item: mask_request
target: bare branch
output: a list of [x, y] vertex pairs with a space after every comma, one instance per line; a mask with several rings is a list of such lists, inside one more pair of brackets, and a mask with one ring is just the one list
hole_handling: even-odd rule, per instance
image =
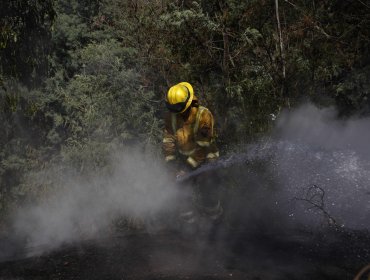
[[[314, 27], [317, 30], [321, 33], [327, 38], [333, 38], [336, 37], [329, 34], [321, 27], [317, 24], [318, 23], [312, 20], [309, 20], [310, 22]], [[283, 0], [287, 3], [293, 7], [300, 12], [304, 14], [304, 11], [299, 7], [295, 4], [287, 0]]]
[[284, 44], [283, 42], [281, 26], [280, 22], [279, 11], [279, 5], [278, 0], [275, 0], [275, 5], [276, 17], [278, 29], [279, 40], [280, 50], [280, 54], [282, 66], [282, 70], [284, 81], [286, 77], [285, 60]]
[[[301, 201], [308, 203], [311, 206], [307, 209], [309, 210], [316, 209], [323, 213], [324, 217], [326, 218], [329, 225], [332, 226], [339, 227], [339, 226], [336, 221], [329, 213], [325, 208], [325, 193], [324, 189], [314, 184], [308, 187], [305, 194], [304, 193], [304, 197], [294, 197], [294, 200]], [[315, 197], [319, 199], [319, 201], [315, 201]]]
[[363, 2], [364, 1], [358, 0], [357, 1], [366, 7], [370, 9], [370, 6]]

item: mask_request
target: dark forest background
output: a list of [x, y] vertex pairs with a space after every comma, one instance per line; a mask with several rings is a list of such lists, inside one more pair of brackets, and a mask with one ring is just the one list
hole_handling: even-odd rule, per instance
[[163, 98], [169, 86], [181, 81], [190, 81], [202, 103], [213, 111], [217, 121], [218, 141], [222, 151], [227, 151], [240, 144], [250, 142], [269, 131], [273, 126], [275, 117], [284, 109], [310, 100], [319, 106], [337, 106], [341, 119], [353, 115], [364, 115], [370, 113], [370, 2], [366, 0], [333, 0], [329, 1], [279, 0], [198, 0], [194, 1], [142, 0], [38, 0], [20, 1], [8, 0], [0, 3], [0, 115], [2, 126], [0, 133], [0, 213], [5, 213], [18, 205], [38, 198], [50, 191], [52, 183], [32, 183], [32, 175], [50, 168], [71, 168], [79, 173], [105, 172], [109, 153], [120, 147], [138, 145], [144, 150], [159, 152], [164, 109]]

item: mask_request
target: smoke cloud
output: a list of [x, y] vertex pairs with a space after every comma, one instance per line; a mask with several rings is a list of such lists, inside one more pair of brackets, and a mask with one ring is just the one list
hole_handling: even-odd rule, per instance
[[[112, 156], [111, 164], [112, 168], [107, 176], [92, 175], [83, 178], [76, 176], [71, 177], [63, 173], [60, 189], [45, 199], [42, 203], [22, 208], [15, 216], [14, 231], [18, 236], [26, 238], [28, 247], [41, 247], [47, 250], [56, 248], [62, 244], [83, 239], [101, 237], [106, 233], [115, 219], [124, 218], [134, 220], [134, 223], [149, 224], [151, 219], [155, 219], [163, 212], [169, 213], [177, 207], [178, 202], [189, 191], [185, 188], [181, 189], [174, 185], [174, 181], [160, 161], [152, 155], [146, 155], [136, 150], [123, 151]], [[39, 183], [44, 183], [42, 176]], [[61, 177], [57, 173], [54, 177]]]
[[[224, 218], [233, 230], [243, 227], [251, 231], [256, 231], [268, 229], [283, 231], [293, 226], [314, 228], [330, 222], [328, 217], [332, 217], [337, 225], [354, 229], [370, 229], [370, 150], [368, 146], [370, 142], [370, 118], [363, 118], [342, 120], [338, 119], [334, 108], [321, 109], [309, 104], [290, 111], [283, 112], [276, 121], [276, 127], [270, 136], [257, 143], [249, 144], [243, 153], [224, 157], [216, 165], [205, 167], [205, 170], [216, 169], [221, 179], [219, 183], [222, 189], [221, 201], [225, 211]], [[179, 188], [160, 159], [135, 150], [117, 152], [112, 158], [109, 176], [93, 175], [86, 178], [62, 174], [62, 188], [41, 203], [23, 208], [14, 216], [14, 233], [26, 239], [29, 247], [43, 246], [48, 250], [56, 248], [62, 244], [88, 238], [98, 237], [105, 233], [115, 219], [122, 217], [137, 218], [149, 229], [152, 221], [164, 216], [166, 227], [174, 222], [167, 218], [169, 213], [175, 213], [184, 197], [190, 195], [191, 188]], [[45, 178], [41, 175], [41, 183]]]

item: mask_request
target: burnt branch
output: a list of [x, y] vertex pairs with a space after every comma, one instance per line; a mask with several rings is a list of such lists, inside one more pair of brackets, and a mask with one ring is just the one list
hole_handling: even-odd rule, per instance
[[324, 216], [330, 226], [339, 227], [338, 223], [336, 221], [329, 213], [326, 209], [325, 204], [325, 190], [317, 185], [313, 184], [313, 185], [308, 186], [303, 196], [304, 197], [294, 197], [294, 200], [301, 201], [302, 201], [310, 205], [311, 206], [307, 209], [310, 210], [317, 210], [321, 212]]

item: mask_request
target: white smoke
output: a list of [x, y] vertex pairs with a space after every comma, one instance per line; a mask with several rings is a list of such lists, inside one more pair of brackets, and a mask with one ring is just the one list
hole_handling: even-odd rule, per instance
[[[42, 203], [22, 208], [17, 214], [15, 218], [14, 230], [17, 235], [26, 237], [28, 246], [33, 247], [42, 246], [47, 250], [56, 248], [62, 244], [88, 238], [94, 238], [104, 233], [116, 218], [134, 218], [144, 223], [164, 212], [170, 212], [175, 210], [178, 202], [187, 189], [180, 189], [174, 185], [174, 181], [160, 159], [156, 158], [152, 155], [145, 155], [139, 151], [132, 151], [118, 152], [113, 156], [110, 164], [112, 168], [107, 176], [92, 175], [87, 178], [76, 177], [70, 177], [66, 174], [56, 174], [56, 177], [61, 177], [64, 181], [60, 190], [45, 199]], [[44, 183], [42, 176], [39, 183]]]
[[312, 146], [330, 149], [353, 150], [362, 157], [366, 157], [366, 159], [370, 159], [370, 150], [369, 146], [370, 134], [370, 117], [365, 118], [353, 117], [349, 119], [340, 119], [337, 112], [334, 107], [326, 108], [319, 108], [311, 104], [300, 107], [290, 112], [286, 111], [278, 118], [277, 129], [283, 139], [298, 140], [304, 143]]

